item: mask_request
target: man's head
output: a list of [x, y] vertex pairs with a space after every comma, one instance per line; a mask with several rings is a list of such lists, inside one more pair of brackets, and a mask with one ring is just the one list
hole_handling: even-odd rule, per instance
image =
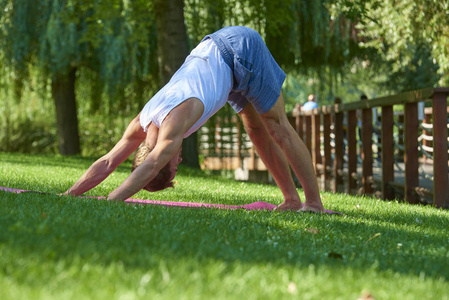
[[[180, 157], [181, 153], [180, 150], [160, 171], [158, 175], [143, 188], [144, 189], [150, 192], [154, 192], [163, 190], [170, 187], [174, 187], [172, 180], [173, 180], [176, 174], [177, 170], [177, 166], [181, 161]], [[139, 166], [143, 163], [149, 154], [153, 149], [145, 145], [138, 149], [135, 155], [132, 166], [131, 173]]]
[[308, 101], [315, 101], [316, 100], [314, 95], [312, 94], [311, 93], [308, 97]]

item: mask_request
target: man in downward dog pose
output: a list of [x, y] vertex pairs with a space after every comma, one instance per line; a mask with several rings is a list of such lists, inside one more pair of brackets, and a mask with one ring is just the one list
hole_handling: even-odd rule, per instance
[[[258, 33], [248, 27], [227, 27], [205, 37], [186, 59], [184, 63], [171, 79], [145, 106], [136, 118], [132, 120], [121, 139], [109, 153], [97, 160], [75, 184], [64, 194], [79, 195], [96, 186], [101, 182], [145, 141], [144, 145], [137, 151], [133, 166], [133, 171], [125, 181], [107, 197], [112, 200], [124, 200], [132, 196], [143, 188], [150, 191], [157, 191], [171, 186], [179, 164], [182, 140], [197, 130], [215, 113], [228, 102], [240, 117], [249, 136], [257, 151], [283, 193], [284, 201], [276, 209], [281, 210], [299, 210], [317, 212], [324, 212], [310, 155], [306, 147], [288, 121], [285, 111], [281, 88], [286, 76], [275, 61]], [[305, 192], [305, 203], [302, 204], [291, 175], [289, 164], [297, 176]]]

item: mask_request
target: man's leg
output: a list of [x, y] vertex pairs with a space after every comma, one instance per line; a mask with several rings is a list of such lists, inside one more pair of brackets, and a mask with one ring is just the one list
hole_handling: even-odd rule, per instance
[[310, 153], [305, 145], [288, 121], [285, 111], [284, 102], [282, 95], [282, 93], [274, 106], [267, 112], [260, 115], [263, 122], [270, 135], [283, 151], [300, 182], [304, 190], [305, 196], [306, 198], [303, 210], [309, 211], [320, 212], [324, 210], [322, 203]]
[[302, 204], [294, 183], [287, 160], [283, 152], [270, 136], [260, 116], [251, 104], [247, 104], [243, 110], [239, 113], [246, 131], [248, 134], [259, 155], [270, 172], [283, 194], [284, 198], [284, 202], [278, 206], [277, 210], [298, 210], [302, 208]]

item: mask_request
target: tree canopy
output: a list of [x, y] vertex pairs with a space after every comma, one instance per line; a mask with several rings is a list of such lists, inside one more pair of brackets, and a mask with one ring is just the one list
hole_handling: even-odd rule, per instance
[[[112, 1], [90, 0], [82, 1], [64, 0], [42, 1], [21, 0], [17, 1], [1, 0], [1, 50], [6, 59], [2, 62], [12, 68], [14, 78], [16, 89], [20, 89], [24, 81], [31, 81], [29, 68], [36, 68], [40, 72], [34, 72], [32, 76], [37, 76], [42, 85], [47, 85], [50, 79], [55, 104], [61, 154], [74, 154], [79, 152], [78, 132], [75, 84], [77, 76], [87, 74], [92, 80], [87, 81], [92, 91], [90, 99], [92, 110], [103, 108], [110, 114], [117, 107], [122, 108], [127, 106], [127, 96], [142, 99], [145, 82], [151, 86], [150, 76], [157, 74], [155, 31], [154, 21], [148, 12], [152, 9], [150, 1], [126, 1], [116, 0]], [[125, 95], [127, 87], [132, 87], [132, 95]], [[108, 96], [103, 99], [103, 92]]]
[[[335, 96], [357, 99], [362, 90], [371, 96], [437, 85], [449, 85], [449, 2], [437, 0], [321, 0], [317, 1], [299, 0], [151, 0], [54, 0], [46, 1], [24, 0], [0, 0], [0, 89], [13, 89], [16, 99], [25, 90], [41, 91], [42, 99], [51, 94], [55, 104], [58, 128], [63, 129], [69, 123], [77, 123], [76, 114], [80, 110], [88, 114], [101, 114], [103, 118], [135, 114], [160, 86], [170, 74], [161, 72], [161, 63], [177, 50], [179, 56], [195, 46], [207, 34], [229, 25], [246, 25], [258, 30], [275, 58], [289, 75], [286, 84], [287, 103], [304, 100], [307, 93], [312, 92], [330, 100]], [[162, 35], [170, 36], [176, 26], [176, 32], [187, 31], [187, 48], [181, 51], [174, 46], [161, 47]], [[183, 14], [175, 16], [182, 21], [175, 24], [169, 20], [157, 23], [161, 16], [160, 9], [171, 10], [169, 3], [178, 6], [184, 3]], [[74, 111], [69, 122], [67, 118], [59, 116], [69, 106]], [[79, 135], [72, 127], [65, 135]], [[64, 138], [60, 137], [60, 143], [64, 143]], [[186, 28], [179, 27], [182, 22]]]
[[[1, 46], [2, 51], [8, 59], [3, 63], [11, 65], [18, 74], [16, 79], [27, 80], [27, 69], [32, 65], [39, 68], [41, 78], [45, 81], [55, 75], [67, 73], [72, 68], [86, 68], [94, 71], [98, 76], [99, 80], [91, 82], [96, 89], [104, 89], [109, 95], [114, 96], [129, 84], [135, 85], [141, 80], [145, 80], [146, 76], [157, 74], [156, 34], [154, 20], [151, 13], [152, 7], [151, 1], [93, 0], [78, 1], [70, 0], [37, 1], [25, 0], [13, 1], [9, 0], [1, 0], [2, 13], [0, 26], [2, 39]], [[102, 100], [95, 97], [93, 101]]]
[[449, 76], [447, 76], [449, 69], [449, 1], [423, 0], [407, 1], [403, 0], [389, 1], [372, 0], [366, 1], [365, 11], [358, 16], [359, 20], [357, 28], [359, 36], [363, 39], [360, 43], [360, 47], [372, 47], [378, 50], [376, 54], [381, 56], [385, 61], [390, 62], [392, 78], [396, 77], [409, 77], [399, 85], [408, 89], [426, 87], [436, 84], [449, 86]]

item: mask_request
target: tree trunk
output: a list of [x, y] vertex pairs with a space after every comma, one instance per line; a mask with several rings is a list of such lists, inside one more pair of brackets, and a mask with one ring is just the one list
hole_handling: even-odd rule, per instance
[[58, 74], [52, 82], [52, 95], [55, 103], [58, 135], [59, 153], [62, 155], [75, 155], [80, 153], [80, 147], [76, 104], [75, 89], [76, 69], [72, 68], [67, 74]]
[[[184, 21], [184, 0], [155, 0], [155, 10], [158, 48], [158, 55], [160, 82], [162, 87], [169, 81], [172, 76], [182, 64], [188, 54], [188, 42], [186, 28]], [[192, 167], [199, 168], [197, 137], [196, 132], [183, 141], [182, 163]]]

